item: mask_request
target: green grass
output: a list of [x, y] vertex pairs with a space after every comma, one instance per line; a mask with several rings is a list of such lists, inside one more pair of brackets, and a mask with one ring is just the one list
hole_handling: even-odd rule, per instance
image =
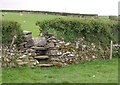
[[[22, 29], [25, 30], [32, 31], [33, 37], [38, 37], [40, 31], [39, 30], [39, 26], [37, 26], [34, 24], [38, 21], [41, 21], [53, 19], [60, 17], [63, 17], [67, 19], [72, 18], [80, 19], [81, 18], [71, 16], [67, 16], [53, 15], [48, 14], [46, 15], [47, 14], [35, 13], [29, 13], [25, 12], [21, 13], [23, 14], [21, 17], [20, 12], [2, 12], [2, 14], [3, 14], [5, 15], [1, 18], [4, 20], [17, 21], [19, 23], [20, 23]], [[102, 18], [103, 20], [108, 21], [108, 19], [107, 18], [103, 19], [105, 18]], [[0, 13], [1, 14], [1, 11]]]
[[[108, 61], [103, 60], [99, 61], [88, 62], [72, 65], [66, 67], [60, 68], [53, 67], [49, 68], [26, 68], [28, 67], [22, 68], [3, 68], [2, 73], [1, 75], [0, 73], [0, 78], [2, 75], [2, 80], [0, 80], [0, 82], [7, 83], [46, 83], [44, 82], [49, 83], [117, 83], [118, 81], [118, 60], [116, 59], [114, 59], [110, 61], [106, 60]], [[23, 13], [22, 17], [21, 15], [20, 17], [20, 13], [16, 13], [8, 12], [6, 15], [3, 11], [4, 16], [1, 18], [4, 20], [9, 20], [16, 21], [21, 24], [21, 28], [24, 30], [32, 31], [33, 35], [33, 37], [37, 37], [39, 33], [39, 27], [35, 25], [36, 21], [43, 21], [49, 19], [53, 19], [62, 16], [55, 15], [51, 15], [39, 14], [35, 13], [33, 14]], [[68, 17], [66, 18], [70, 18], [72, 17]], [[79, 19], [78, 17], [75, 18]], [[95, 77], [92, 76], [96, 75], [95, 76]], [[23, 21], [25, 20], [26, 22]], [[1, 73], [1, 69], [0, 71]]]
[[2, 69], [0, 67], [0, 85], [2, 84]]
[[[47, 68], [26, 68], [28, 67], [22, 68], [4, 68], [2, 71], [2, 77], [3, 83], [117, 83], [118, 81], [118, 58], [111, 60], [97, 60], [92, 62], [88, 62], [77, 64], [72, 65], [65, 67], [59, 68], [55, 67]], [[96, 75], [95, 76], [95, 77], [92, 76]]]
[[[44, 20], [53, 19], [59, 17], [61, 16], [59, 16], [55, 15], [57, 16], [53, 15], [49, 15], [34, 13], [26, 13], [28, 12], [21, 13], [23, 14], [21, 17], [19, 12], [14, 13], [16, 12], [7, 12], [7, 15], [6, 12], [1, 13], [5, 15], [1, 18], [4, 20], [17, 21], [19, 23], [20, 23], [22, 29], [25, 30], [32, 31], [33, 35], [33, 37], [38, 37], [39, 33], [39, 27], [34, 24], [38, 21], [43, 21]], [[24, 22], [25, 21], [27, 22]]]

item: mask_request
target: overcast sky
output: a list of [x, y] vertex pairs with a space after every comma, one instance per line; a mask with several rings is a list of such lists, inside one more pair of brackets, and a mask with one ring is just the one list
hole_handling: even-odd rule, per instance
[[118, 15], [118, 4], [119, 0], [0, 0], [0, 9], [3, 10], [3, 9], [10, 10], [33, 10], [46, 11], [61, 12], [69, 12], [74, 13], [89, 14], [107, 15]]

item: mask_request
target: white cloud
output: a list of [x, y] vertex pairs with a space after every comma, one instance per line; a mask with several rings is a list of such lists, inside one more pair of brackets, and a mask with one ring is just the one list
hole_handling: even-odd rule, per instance
[[48, 11], [64, 12], [80, 13], [83, 14], [92, 14], [107, 15], [118, 15], [118, 1], [120, 0], [1, 0], [0, 4], [1, 3], [0, 9], [2, 10], [3, 9], [13, 9], [18, 10], [16, 9], [25, 10], [33, 10]]

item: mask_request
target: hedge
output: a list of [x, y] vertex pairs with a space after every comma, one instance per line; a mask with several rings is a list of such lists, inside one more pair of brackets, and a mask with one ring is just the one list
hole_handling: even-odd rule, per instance
[[23, 31], [20, 29], [20, 24], [16, 23], [18, 22], [10, 21], [2, 21], [2, 44], [5, 45], [10, 46], [11, 43], [14, 36], [16, 36], [15, 43], [18, 47], [18, 43], [19, 45], [24, 39]]
[[101, 43], [103, 47], [109, 45], [111, 39], [112, 40], [115, 42], [117, 42], [116, 37], [112, 36], [114, 35], [113, 30], [113, 29], [117, 29], [117, 22], [113, 21], [109, 21], [96, 19], [77, 19], [69, 18], [71, 19], [63, 18], [56, 18], [56, 19], [44, 21], [42, 22], [37, 22], [36, 25], [39, 25], [40, 29], [41, 32], [41, 28], [43, 32], [46, 31], [53, 33], [56, 33], [57, 37], [61, 38], [63, 37], [66, 41], [70, 41], [73, 42], [77, 40], [78, 38], [83, 37], [87, 40], [86, 41], [98, 43], [101, 42]]

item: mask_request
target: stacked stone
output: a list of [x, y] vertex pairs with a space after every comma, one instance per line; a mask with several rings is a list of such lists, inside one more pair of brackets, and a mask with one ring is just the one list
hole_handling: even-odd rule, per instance
[[114, 44], [113, 47], [113, 56], [120, 55], [120, 44]]
[[73, 47], [71, 43], [67, 43], [62, 40], [60, 40], [56, 38], [52, 35], [50, 34], [46, 34], [48, 35], [43, 35], [43, 36], [39, 38], [34, 38], [33, 40], [34, 44], [35, 45], [26, 49], [23, 56], [19, 58], [17, 62], [18, 62], [19, 65], [26, 65], [24, 64], [31, 66], [49, 67], [50, 66], [59, 66], [57, 67], [65, 66], [70, 64], [75, 63], [78, 61], [78, 56], [76, 52], [74, 47]]
[[37, 66], [35, 65], [39, 62], [37, 60], [32, 57], [36, 55], [36, 54], [34, 50], [30, 48], [28, 48], [23, 52], [24, 51], [19, 51], [20, 54], [19, 57], [18, 56], [16, 62], [18, 66], [23, 66], [25, 65], [31, 67]]
[[76, 41], [76, 48], [78, 52], [78, 54], [80, 58], [81, 61], [87, 61], [85, 60], [89, 61], [93, 60], [97, 58], [97, 55], [95, 54], [98, 54], [98, 50], [95, 45], [96, 44], [92, 43], [91, 44], [87, 42], [85, 42], [84, 37], [80, 38]]
[[32, 32], [27, 31], [23, 31], [23, 32], [25, 36], [25, 40], [27, 43], [25, 45], [26, 48], [29, 48], [33, 46], [34, 44], [32, 37]]
[[1, 68], [2, 58], [2, 45], [0, 45], [0, 66]]
[[[28, 59], [29, 62], [28, 62], [30, 66], [38, 66], [42, 67], [55, 66], [60, 66], [58, 67], [64, 66], [75, 63], [77, 63], [81, 60], [86, 60], [90, 61], [96, 59], [98, 55], [97, 56], [99, 50], [98, 50], [94, 44], [95, 43], [90, 44], [90, 45], [86, 43], [85, 44], [84, 38], [80, 38], [76, 43], [76, 46], [74, 43], [74, 45], [68, 42], [63, 41], [65, 40], [60, 40], [56, 38], [56, 37], [52, 35], [47, 33], [42, 35], [42, 37], [32, 39], [31, 32], [30, 33], [26, 32], [25, 36], [26, 34], [27, 36], [26, 37], [26, 41], [25, 43], [24, 41], [22, 46], [26, 49], [24, 53], [24, 55], [26, 55], [29, 57], [26, 59], [24, 58], [19, 58], [23, 61]], [[33, 42], [30, 47], [29, 43], [30, 44], [28, 41], [31, 40], [31, 38], [33, 41]], [[31, 35], [29, 36], [28, 36], [29, 34]]]
[[[21, 57], [18, 57], [16, 61], [19, 66], [27, 65], [31, 67], [40, 66], [38, 67], [42, 67], [59, 66], [57, 67], [65, 66], [70, 64], [77, 63], [81, 60], [86, 60], [90, 61], [96, 59], [97, 57], [98, 56], [105, 56], [105, 55], [104, 51], [97, 49], [94, 43], [89, 44], [84, 41], [84, 38], [80, 38], [76, 43], [76, 45], [74, 45], [68, 42], [63, 41], [65, 40], [60, 40], [56, 38], [56, 37], [52, 35], [47, 33], [48, 34], [43, 34], [43, 36], [38, 38], [32, 38], [32, 33], [28, 31], [24, 31], [25, 38], [25, 42], [21, 43], [20, 46], [20, 50], [19, 54], [21, 55], [17, 55], [18, 54], [14, 47], [13, 49], [10, 49], [10, 50], [6, 48], [4, 54], [7, 54], [4, 57], [4, 62], [6, 63], [2, 65], [7, 66], [15, 66], [11, 62], [15, 57], [16, 59], [16, 55]], [[100, 55], [97, 54], [99, 53], [97, 52], [101, 52]], [[110, 54], [108, 53], [107, 53], [105, 54]]]
[[34, 44], [32, 37], [32, 32], [28, 31], [23, 31], [25, 37], [25, 41], [19, 45], [20, 50], [25, 51], [26, 49], [31, 47], [35, 45]]
[[32, 57], [36, 55], [35, 51], [30, 47], [33, 47], [34, 46], [34, 42], [32, 38], [32, 32], [28, 31], [23, 31], [25, 39], [26, 40], [19, 45], [19, 50], [21, 51], [19, 51], [21, 55], [22, 56], [18, 57], [16, 61], [19, 66], [21, 66], [26, 65], [31, 67], [35, 66], [38, 62], [37, 60]]
[[48, 50], [47, 55], [50, 56], [50, 60], [53, 65], [58, 66], [65, 66], [73, 63], [77, 63], [78, 59], [78, 57], [77, 52], [76, 54], [74, 47], [70, 44], [72, 43], [67, 43], [61, 40], [56, 39], [54, 36], [52, 36], [48, 38], [47, 41], [47, 46]]
[[7, 47], [2, 47], [2, 67], [15, 67], [16, 65], [16, 61], [15, 60], [18, 55], [19, 57], [19, 54], [17, 50], [16, 50], [14, 45], [12, 49], [11, 47], [11, 49], [6, 46]]
[[35, 66], [42, 67], [47, 67], [52, 66], [54, 65], [49, 62], [49, 56], [45, 53], [47, 53], [47, 48], [44, 46], [45, 47], [41, 46], [43, 47], [39, 46], [35, 46], [31, 48], [34, 49], [36, 54], [36, 55], [32, 57], [37, 60], [39, 63]]

